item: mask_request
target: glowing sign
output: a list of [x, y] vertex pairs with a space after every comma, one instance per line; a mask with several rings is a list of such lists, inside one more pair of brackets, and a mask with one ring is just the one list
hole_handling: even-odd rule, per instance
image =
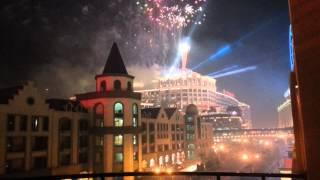
[[293, 73], [294, 69], [294, 57], [295, 59], [294, 51], [294, 47], [293, 38], [292, 27], [290, 23], [289, 30], [289, 43], [290, 59], [290, 68]]

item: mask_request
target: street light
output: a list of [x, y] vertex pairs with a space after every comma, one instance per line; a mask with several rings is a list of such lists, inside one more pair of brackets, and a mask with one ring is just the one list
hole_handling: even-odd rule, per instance
[[248, 161], [249, 159], [249, 158], [248, 154], [244, 153], [243, 155], [242, 153], [241, 159], [244, 161]]

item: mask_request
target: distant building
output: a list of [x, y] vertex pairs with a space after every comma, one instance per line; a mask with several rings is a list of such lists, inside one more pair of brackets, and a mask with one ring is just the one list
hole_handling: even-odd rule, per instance
[[146, 170], [151, 170], [157, 167], [172, 167], [178, 164], [183, 164], [185, 157], [184, 146], [184, 122], [183, 117], [179, 111], [175, 108], [147, 108], [141, 110], [142, 120], [141, 118], [143, 131], [142, 136], [142, 151], [143, 155], [142, 159], [143, 169]]
[[218, 130], [238, 130], [243, 128], [243, 125], [241, 116], [236, 114], [235, 115], [226, 113], [207, 112], [206, 113], [202, 113], [200, 117], [202, 121], [210, 122], [212, 125], [213, 131]]
[[88, 172], [89, 158], [89, 120], [90, 116], [86, 109], [78, 102], [69, 100], [59, 99], [50, 99], [46, 100], [35, 87], [33, 83], [30, 82], [26, 84], [14, 87], [2, 89], [0, 91], [0, 174], [8, 177], [19, 176], [46, 175], [67, 174], [75, 174]]
[[292, 109], [290, 95], [290, 91], [288, 91], [284, 94], [285, 98], [285, 101], [277, 108], [278, 114], [278, 128], [282, 128], [293, 127], [293, 124]]
[[205, 157], [209, 155], [211, 150], [213, 140], [212, 129], [212, 124], [209, 122], [203, 121], [200, 119], [198, 110], [196, 106], [192, 104], [187, 106], [186, 111], [184, 116], [185, 124], [185, 137], [186, 159], [189, 160], [200, 160]]
[[222, 112], [226, 112], [227, 107], [232, 106], [237, 106], [241, 109], [243, 116], [243, 121], [245, 128], [251, 128], [252, 125], [251, 118], [250, 106], [236, 99], [233, 94], [229, 93], [224, 94], [216, 91], [216, 80], [208, 76], [204, 76], [198, 73], [194, 72], [190, 70], [181, 71], [171, 77], [165, 77], [160, 79], [157, 84], [156, 88], [152, 89], [138, 90], [142, 95], [141, 106], [146, 108], [155, 107], [174, 107], [184, 111], [189, 104], [194, 104], [199, 108], [199, 112], [206, 111], [213, 107], [217, 109], [217, 111]]

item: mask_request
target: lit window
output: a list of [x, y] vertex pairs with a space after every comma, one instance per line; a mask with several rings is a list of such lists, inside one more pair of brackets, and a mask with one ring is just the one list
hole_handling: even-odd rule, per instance
[[114, 137], [114, 145], [118, 146], [122, 146], [123, 144], [123, 136], [122, 135], [118, 135]]
[[121, 118], [116, 117], [114, 123], [116, 124], [113, 124], [117, 127], [122, 127], [123, 125], [123, 119]]
[[39, 117], [33, 116], [32, 119], [32, 130], [34, 131], [38, 131], [39, 129]]
[[123, 104], [118, 102], [118, 104], [117, 102], [114, 106], [114, 112], [115, 114], [119, 114], [119, 115], [123, 114]]
[[137, 136], [135, 135], [133, 135], [133, 144], [136, 145], [137, 145]]
[[137, 127], [138, 125], [138, 105], [137, 104], [133, 104], [132, 110], [133, 114], [132, 122], [133, 126], [133, 127]]
[[115, 153], [115, 161], [118, 162], [123, 162], [123, 153]]

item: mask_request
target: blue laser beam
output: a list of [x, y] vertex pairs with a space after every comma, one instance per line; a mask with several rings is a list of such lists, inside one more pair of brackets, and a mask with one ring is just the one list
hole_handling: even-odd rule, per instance
[[233, 50], [242, 45], [243, 41], [247, 40], [248, 39], [257, 33], [262, 29], [268, 25], [270, 25], [272, 21], [272, 19], [269, 20], [256, 28], [252, 31], [248, 33], [247, 33], [237, 40], [228, 45], [224, 46], [215, 52], [208, 58], [192, 68], [191, 68], [193, 71], [210, 62], [214, 62], [231, 53]]
[[207, 76], [211, 76], [222, 73], [233, 70], [239, 67], [239, 65], [232, 65], [234, 66], [227, 67], [221, 70], [217, 71], [207, 74]]
[[233, 75], [243, 73], [250, 71], [256, 70], [257, 68], [257, 66], [249, 66], [244, 68], [243, 68], [227, 72], [211, 76], [211, 77], [216, 78], [217, 78]]

